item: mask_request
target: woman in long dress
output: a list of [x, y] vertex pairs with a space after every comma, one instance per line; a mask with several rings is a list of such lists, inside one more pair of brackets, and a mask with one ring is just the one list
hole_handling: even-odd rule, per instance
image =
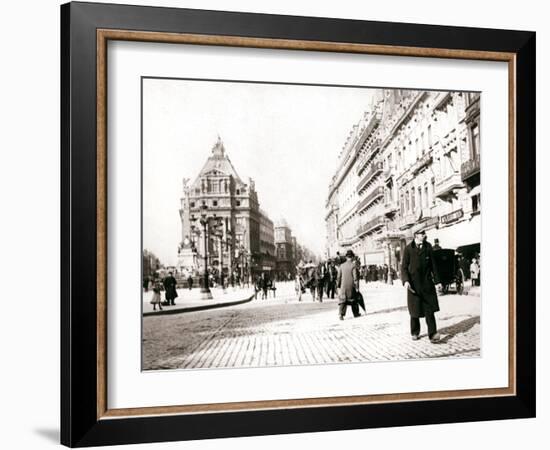
[[154, 284], [153, 290], [153, 294], [152, 298], [150, 302], [153, 306], [153, 310], [156, 310], [156, 306], [158, 305], [160, 311], [161, 310], [163, 309], [161, 305], [161, 287], [160, 282], [156, 281]]

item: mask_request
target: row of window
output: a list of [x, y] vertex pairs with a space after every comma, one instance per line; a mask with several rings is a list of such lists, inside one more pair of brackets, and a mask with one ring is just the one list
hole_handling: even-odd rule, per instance
[[[213, 207], [222, 206], [228, 206], [227, 202], [223, 202], [220, 206], [218, 200], [211, 200], [211, 205], [209, 205]], [[193, 201], [189, 203], [191, 208], [196, 208], [194, 207], [198, 206], [196, 202]], [[237, 207], [241, 206], [241, 201], [236, 199], [235, 204]], [[208, 202], [205, 203], [208, 204]]]
[[435, 181], [433, 178], [431, 181], [431, 193], [427, 182], [422, 186], [414, 187], [400, 194], [400, 209], [402, 217], [403, 215], [414, 213], [417, 208], [426, 208], [433, 205], [435, 202], [434, 194], [435, 190]]
[[[203, 187], [204, 187], [203, 191], [207, 193], [225, 193], [229, 192], [229, 187], [227, 183], [222, 180], [216, 181], [207, 180]], [[195, 191], [196, 196], [201, 194], [201, 188], [197, 187]], [[235, 194], [240, 196], [241, 190], [236, 188]]]

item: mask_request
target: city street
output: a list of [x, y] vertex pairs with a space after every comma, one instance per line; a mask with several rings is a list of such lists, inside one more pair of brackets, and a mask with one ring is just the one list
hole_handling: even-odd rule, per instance
[[297, 301], [293, 282], [277, 283], [277, 297], [264, 300], [256, 299], [241, 305], [170, 315], [143, 317], [143, 370], [273, 366], [397, 360], [452, 357], [480, 357], [480, 303], [479, 288], [472, 288], [467, 296], [449, 295], [439, 297], [441, 310], [436, 316], [442, 340], [436, 344], [431, 344], [426, 334], [425, 320], [421, 319], [422, 328], [421, 340], [412, 342], [409, 332], [409, 317], [406, 305], [406, 293], [399, 282], [392, 286], [377, 282], [366, 284], [361, 281], [361, 290], [365, 298], [367, 313], [354, 319], [349, 307], [344, 321], [338, 320], [337, 299], [332, 299], [314, 303], [309, 292], [303, 295], [301, 303]]

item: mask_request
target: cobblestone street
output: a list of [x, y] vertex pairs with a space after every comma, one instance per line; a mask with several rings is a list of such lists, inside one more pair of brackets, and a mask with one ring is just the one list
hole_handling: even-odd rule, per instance
[[431, 344], [426, 334], [425, 320], [421, 320], [422, 327], [421, 340], [412, 342], [409, 332], [409, 317], [406, 305], [406, 293], [400, 283], [392, 286], [379, 283], [362, 284], [361, 289], [366, 301], [367, 314], [354, 319], [349, 308], [344, 322], [337, 319], [337, 299], [314, 303], [308, 292], [299, 303], [296, 299], [292, 283], [278, 283], [277, 298], [257, 299], [245, 304], [204, 311], [143, 318], [143, 370], [273, 366], [398, 360], [428, 358], [459, 357], [480, 357], [480, 294], [473, 289], [469, 295], [452, 295], [440, 296], [441, 311], [436, 315], [441, 341], [436, 344]]

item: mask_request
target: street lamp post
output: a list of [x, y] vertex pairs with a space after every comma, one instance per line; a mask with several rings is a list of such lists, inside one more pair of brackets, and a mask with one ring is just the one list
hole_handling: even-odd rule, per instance
[[225, 293], [225, 287], [223, 271], [223, 258], [224, 246], [223, 231], [220, 224], [216, 224], [214, 230], [214, 236], [218, 237], [219, 251], [219, 271], [220, 283], [222, 287], [223, 292]]
[[244, 250], [244, 246], [241, 245], [241, 280], [244, 287], [244, 271], [245, 259]]
[[[199, 221], [203, 228], [204, 240], [204, 280], [203, 285], [200, 291], [202, 300], [213, 299], [212, 294], [210, 290], [209, 282], [208, 269], [208, 236], [207, 236], [209, 224], [211, 219], [216, 219], [215, 213], [213, 216], [208, 216], [207, 213], [208, 206], [206, 204], [204, 200], [201, 206], [200, 218]], [[192, 214], [191, 221], [195, 222], [197, 220]]]

